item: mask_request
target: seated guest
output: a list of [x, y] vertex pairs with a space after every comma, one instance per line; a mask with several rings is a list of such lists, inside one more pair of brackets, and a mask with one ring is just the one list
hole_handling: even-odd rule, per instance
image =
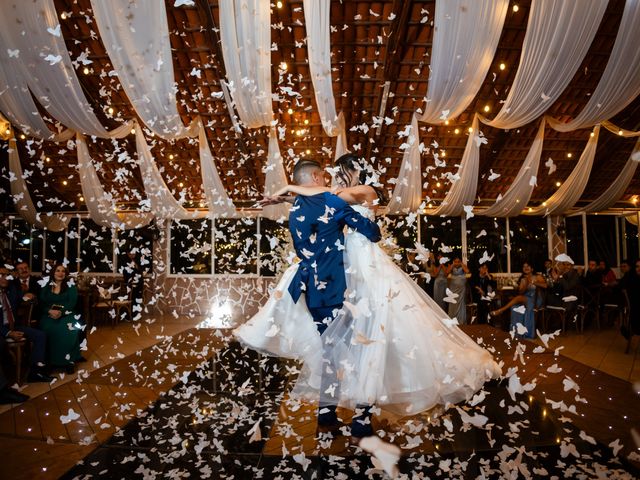
[[22, 261], [17, 263], [16, 268], [17, 278], [14, 279], [14, 282], [22, 296], [21, 297], [22, 301], [18, 308], [18, 316], [23, 324], [29, 325], [31, 319], [40, 317], [37, 311], [32, 311], [32, 318], [29, 318], [25, 318], [30, 310], [29, 305], [32, 304], [36, 304], [41, 290], [41, 286], [38, 282], [38, 277], [32, 276], [29, 266], [27, 262]]
[[41, 331], [28, 326], [16, 324], [15, 314], [20, 298], [20, 294], [16, 286], [10, 281], [14, 279], [11, 273], [7, 268], [0, 266], [0, 305], [2, 309], [2, 325], [0, 328], [0, 333], [3, 338], [15, 341], [20, 341], [24, 339], [33, 344], [31, 351], [31, 366], [29, 374], [27, 378], [27, 382], [49, 382], [54, 379], [45, 374], [46, 335]]
[[578, 301], [580, 296], [581, 280], [580, 274], [575, 270], [573, 261], [567, 254], [560, 254], [554, 259], [557, 263], [557, 271], [553, 273], [554, 284], [548, 293], [546, 298], [548, 306], [561, 307], [566, 308], [566, 314], [570, 319], [574, 319], [577, 314]]
[[640, 335], [640, 259], [635, 262], [634, 270], [627, 272], [620, 281], [620, 287], [626, 292], [629, 302], [629, 326], [623, 325], [621, 328], [621, 333], [627, 340], [633, 335]]
[[604, 259], [599, 262], [599, 268], [601, 272], [602, 278], [602, 285], [606, 288], [615, 286], [617, 283], [617, 278], [615, 274], [608, 264]]
[[491, 300], [490, 294], [495, 292], [497, 289], [497, 283], [489, 272], [488, 263], [484, 263], [480, 265], [478, 272], [471, 277], [472, 298], [477, 305], [477, 323], [487, 323], [487, 318], [490, 310]]
[[591, 295], [595, 295], [600, 289], [602, 285], [602, 273], [598, 267], [598, 262], [595, 260], [589, 260], [587, 270], [584, 275], [583, 284], [585, 288]]
[[552, 275], [553, 267], [553, 263], [551, 259], [546, 259], [544, 262], [544, 268], [542, 272], [542, 276], [546, 279], [550, 279]]
[[75, 371], [74, 362], [81, 361], [80, 348], [80, 332], [84, 328], [80, 323], [79, 316], [74, 315], [77, 301], [77, 287], [68, 281], [68, 275], [66, 267], [58, 263], [52, 271], [52, 279], [42, 290], [40, 296], [41, 319], [40, 323], [42, 330], [47, 334], [48, 354], [48, 364], [53, 367], [64, 367], [67, 373], [71, 374]]
[[[0, 404], [14, 404], [21, 403], [29, 399], [28, 395], [23, 394], [9, 386], [8, 381], [3, 372], [1, 364], [0, 365]], [[6, 358], [8, 347], [5, 338], [0, 335], [0, 359]]]
[[[535, 324], [535, 313], [534, 309], [541, 306], [542, 302], [542, 295], [537, 294], [538, 288], [547, 289], [547, 283], [543, 276], [535, 274], [530, 264], [526, 262], [523, 265], [523, 272], [518, 282], [518, 295], [512, 299], [505, 305], [499, 309], [491, 312], [490, 315], [494, 317], [511, 308], [511, 317], [510, 328], [516, 332], [516, 335], [526, 338], [535, 338], [536, 331]], [[522, 325], [527, 331], [521, 334], [518, 330], [518, 324]], [[524, 306], [524, 312], [521, 311]]]

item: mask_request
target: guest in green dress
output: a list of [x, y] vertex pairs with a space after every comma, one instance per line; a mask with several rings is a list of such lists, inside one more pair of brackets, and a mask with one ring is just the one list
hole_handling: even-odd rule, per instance
[[40, 301], [42, 315], [39, 327], [47, 334], [48, 365], [55, 367], [64, 367], [68, 373], [74, 373], [74, 363], [80, 359], [80, 346], [79, 335], [81, 330], [79, 317], [74, 313], [77, 301], [77, 289], [75, 285], [69, 284], [67, 269], [62, 264], [57, 264], [52, 272], [53, 280], [41, 290]]

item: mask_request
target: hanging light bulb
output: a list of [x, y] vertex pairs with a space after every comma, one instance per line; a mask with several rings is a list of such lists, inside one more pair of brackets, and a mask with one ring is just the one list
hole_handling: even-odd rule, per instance
[[485, 105], [483, 110], [488, 113], [490, 111], [490, 107], [489, 105]]
[[504, 71], [506, 67], [506, 64], [504, 63], [500, 63], [499, 68], [502, 71]]
[[570, 152], [567, 153], [567, 158], [572, 158], [572, 153]]
[[169, 157], [170, 160], [173, 160], [174, 159], [174, 155], [172, 154], [170, 154]]
[[278, 9], [280, 9], [284, 6], [283, 5], [282, 1], [277, 1], [276, 5]]
[[519, 10], [519, 6], [516, 4], [514, 4], [512, 8], [513, 12], [518, 12]]
[[460, 131], [457, 127], [454, 131], [454, 132], [456, 135], [460, 133]]
[[560, 187], [561, 186], [561, 182], [559, 181], [556, 182], [556, 187]]

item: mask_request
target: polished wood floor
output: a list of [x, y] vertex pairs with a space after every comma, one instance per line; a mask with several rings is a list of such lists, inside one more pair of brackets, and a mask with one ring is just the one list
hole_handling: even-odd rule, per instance
[[[117, 431], [155, 402], [161, 394], [185, 378], [185, 374], [209, 359], [221, 344], [222, 331], [192, 328], [201, 320], [165, 318], [136, 325], [122, 324], [113, 328], [101, 327], [89, 336], [88, 362], [73, 376], [60, 375], [54, 385], [40, 384], [30, 385], [23, 389], [33, 398], [19, 406], [6, 406], [0, 412], [0, 446], [3, 452], [11, 452], [0, 464], [0, 478], [57, 478], [105, 442]], [[524, 342], [520, 347], [503, 332], [488, 326], [470, 326], [464, 328], [471, 336], [483, 339], [485, 343], [504, 364], [504, 370], [516, 368], [523, 384], [535, 379], [537, 386], [532, 394], [539, 403], [605, 445], [617, 440], [624, 446], [621, 454], [627, 455], [638, 448], [634, 443], [632, 429], [640, 430], [639, 388], [640, 374], [640, 341], [636, 338], [631, 354], [624, 354], [624, 340], [612, 329], [581, 334], [568, 332], [550, 342], [549, 349], [539, 349], [533, 354], [536, 343]], [[271, 427], [262, 451], [263, 456], [282, 456], [283, 452], [340, 455], [350, 448], [344, 439], [328, 443], [317, 440], [315, 407], [307, 405], [293, 412], [284, 401], [281, 405], [277, 418]], [[391, 438], [407, 424], [407, 419], [400, 420], [383, 414], [375, 420], [374, 426]], [[430, 440], [405, 450], [432, 453], [438, 449], [437, 442]], [[568, 377], [579, 385], [579, 390], [565, 391], [563, 380]], [[350, 412], [342, 411], [343, 418], [350, 418]]]

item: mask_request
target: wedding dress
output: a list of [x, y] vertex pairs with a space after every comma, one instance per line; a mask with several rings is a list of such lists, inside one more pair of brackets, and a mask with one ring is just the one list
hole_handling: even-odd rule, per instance
[[[486, 381], [501, 375], [501, 369], [489, 353], [457, 327], [457, 321], [452, 319], [418, 286], [403, 272], [381, 248], [351, 229], [345, 235], [344, 257], [347, 286], [344, 304], [321, 338], [301, 296], [297, 304], [293, 303], [287, 288], [297, 268], [296, 263], [286, 270], [268, 301], [256, 315], [233, 332], [240, 341], [254, 349], [273, 355], [301, 360], [303, 367], [291, 394], [350, 408], [364, 404], [376, 405], [399, 415], [411, 415], [441, 405], [447, 405], [470, 399]], [[325, 358], [329, 358], [334, 385], [327, 391], [319, 392], [324, 343]], [[355, 205], [354, 210], [372, 219], [373, 213], [366, 207]]]

